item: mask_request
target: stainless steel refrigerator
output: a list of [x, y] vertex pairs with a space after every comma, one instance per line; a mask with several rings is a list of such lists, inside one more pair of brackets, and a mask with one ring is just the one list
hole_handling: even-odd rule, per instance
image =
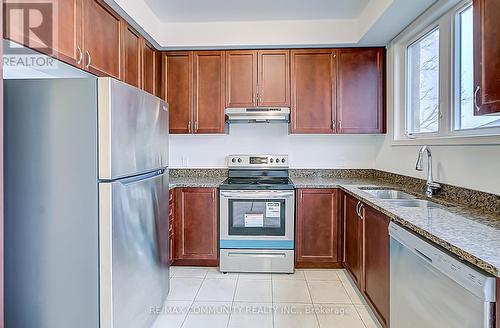
[[160, 99], [138, 89], [112, 79], [91, 77], [70, 79], [4, 80], [5, 183], [5, 327], [65, 328], [69, 327], [134, 328], [150, 327], [156, 318], [155, 307], [163, 306], [169, 287], [168, 244], [168, 105]]

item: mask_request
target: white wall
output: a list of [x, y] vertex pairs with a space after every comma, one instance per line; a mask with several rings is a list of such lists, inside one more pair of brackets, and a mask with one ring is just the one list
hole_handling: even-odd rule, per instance
[[[500, 145], [454, 145], [450, 146], [440, 145], [431, 145], [433, 157], [434, 178], [439, 182], [500, 195], [500, 179], [499, 175], [500, 155]], [[391, 137], [387, 137], [376, 160], [375, 168], [386, 171], [425, 179], [427, 172], [427, 161], [424, 162], [424, 172], [417, 172], [415, 169], [415, 164], [420, 146], [391, 146]]]
[[384, 137], [368, 135], [363, 136], [355, 135], [288, 135], [286, 124], [235, 124], [230, 126], [230, 135], [170, 135], [170, 168], [188, 167], [193, 168], [225, 168], [225, 157], [230, 154], [262, 153], [279, 154], [288, 154], [290, 158], [290, 167], [295, 168], [374, 168], [375, 160]]

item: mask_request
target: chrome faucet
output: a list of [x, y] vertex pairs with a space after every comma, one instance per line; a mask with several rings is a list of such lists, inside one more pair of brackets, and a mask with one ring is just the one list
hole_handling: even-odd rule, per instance
[[435, 193], [441, 189], [441, 185], [438, 183], [433, 181], [432, 164], [432, 154], [430, 148], [426, 145], [420, 149], [417, 160], [416, 165], [416, 171], [423, 171], [423, 156], [425, 151], [427, 153], [428, 163], [428, 172], [426, 186], [426, 195], [431, 198]]

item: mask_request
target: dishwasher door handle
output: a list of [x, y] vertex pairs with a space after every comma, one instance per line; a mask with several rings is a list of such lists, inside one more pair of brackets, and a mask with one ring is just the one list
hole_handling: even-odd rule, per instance
[[421, 251], [416, 248], [414, 248], [414, 250], [418, 256], [422, 258], [428, 262], [431, 263], [433, 262], [432, 258], [431, 258], [425, 254]]

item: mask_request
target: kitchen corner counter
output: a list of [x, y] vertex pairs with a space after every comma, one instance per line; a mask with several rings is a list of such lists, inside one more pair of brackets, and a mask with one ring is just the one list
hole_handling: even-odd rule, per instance
[[[500, 219], [489, 214], [467, 209], [455, 204], [446, 204], [439, 200], [435, 201], [443, 207], [431, 208], [407, 208], [392, 204], [387, 200], [377, 198], [358, 188], [369, 186], [365, 183], [361, 185], [349, 184], [339, 184], [339, 188], [359, 199], [368, 205], [388, 216], [394, 221], [437, 244], [464, 260], [478, 267], [495, 276], [500, 278]], [[380, 188], [383, 183], [371, 183], [375, 188]], [[395, 189], [404, 190], [403, 188], [391, 187]]]

